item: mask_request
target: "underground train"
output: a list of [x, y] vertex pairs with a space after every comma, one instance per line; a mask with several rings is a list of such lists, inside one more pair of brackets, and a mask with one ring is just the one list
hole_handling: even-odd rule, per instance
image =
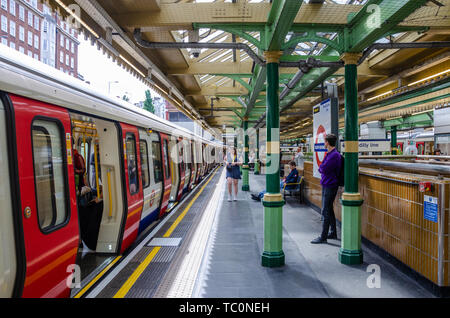
[[2, 207], [0, 214], [0, 297], [70, 297], [69, 280], [71, 276], [70, 266], [76, 263], [80, 244], [85, 244], [96, 253], [119, 255], [124, 253], [143, 231], [150, 229], [152, 224], [169, 212], [172, 207], [220, 162], [221, 144], [204, 139], [183, 128], [120, 100], [101, 94], [79, 80], [24, 55], [17, 59], [18, 52], [5, 46], [0, 47], [0, 200]]

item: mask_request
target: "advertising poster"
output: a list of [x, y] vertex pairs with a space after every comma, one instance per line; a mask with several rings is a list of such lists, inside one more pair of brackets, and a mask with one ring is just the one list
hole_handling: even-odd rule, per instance
[[325, 138], [327, 134], [332, 133], [338, 135], [337, 128], [338, 122], [338, 117], [337, 113], [338, 109], [337, 104], [337, 100], [333, 98], [332, 99], [328, 99], [313, 108], [313, 141], [314, 145], [313, 160], [313, 176], [317, 178], [321, 178], [321, 174], [319, 172], [319, 168], [325, 157], [327, 150], [325, 147]]

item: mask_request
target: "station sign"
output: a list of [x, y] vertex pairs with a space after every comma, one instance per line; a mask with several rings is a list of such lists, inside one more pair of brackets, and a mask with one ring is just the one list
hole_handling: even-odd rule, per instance
[[[363, 139], [359, 140], [359, 152], [382, 152], [391, 151], [391, 147], [390, 140], [388, 139]], [[345, 141], [341, 141], [341, 152], [345, 152]]]
[[320, 178], [319, 168], [325, 157], [327, 150], [325, 147], [325, 139], [326, 135], [332, 133], [338, 136], [338, 102], [336, 98], [329, 98], [313, 108], [313, 144], [314, 148], [313, 163], [313, 177]]

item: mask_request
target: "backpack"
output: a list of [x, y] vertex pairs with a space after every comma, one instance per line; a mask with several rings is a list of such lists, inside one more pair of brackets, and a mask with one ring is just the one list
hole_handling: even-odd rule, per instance
[[341, 159], [341, 167], [338, 175], [338, 179], [339, 183], [338, 185], [342, 187], [344, 186], [345, 174], [344, 163], [345, 165], [345, 159], [343, 155], [341, 154], [340, 153]]

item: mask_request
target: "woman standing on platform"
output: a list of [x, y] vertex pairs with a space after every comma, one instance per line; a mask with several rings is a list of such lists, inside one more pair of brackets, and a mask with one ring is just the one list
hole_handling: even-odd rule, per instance
[[239, 166], [243, 163], [238, 161], [237, 156], [236, 150], [233, 146], [227, 153], [224, 159], [226, 168], [226, 175], [228, 187], [228, 201], [232, 201], [232, 185], [234, 184], [235, 189], [233, 199], [235, 201], [237, 201], [238, 185], [238, 180], [241, 179]]

